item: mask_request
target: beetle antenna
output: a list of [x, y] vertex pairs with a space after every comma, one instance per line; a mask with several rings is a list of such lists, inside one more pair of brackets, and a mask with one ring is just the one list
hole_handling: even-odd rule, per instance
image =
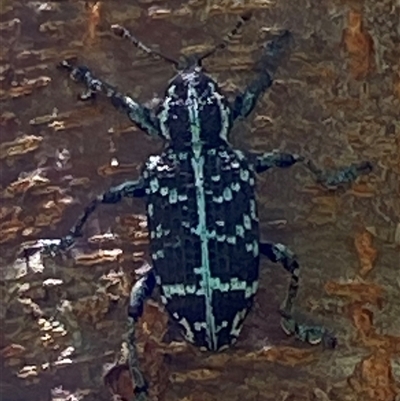
[[200, 66], [201, 65], [201, 61], [215, 53], [218, 50], [226, 48], [229, 42], [232, 38], [232, 37], [236, 35], [242, 26], [248, 21], [249, 21], [252, 16], [252, 12], [247, 12], [240, 16], [235, 26], [219, 44], [215, 46], [215, 47], [198, 58], [198, 62]]
[[148, 54], [154, 57], [160, 58], [170, 63], [175, 65], [175, 67], [179, 67], [179, 62], [176, 60], [148, 47], [131, 34], [129, 30], [117, 24], [110, 26], [115, 35], [120, 37], [129, 39], [134, 45]]

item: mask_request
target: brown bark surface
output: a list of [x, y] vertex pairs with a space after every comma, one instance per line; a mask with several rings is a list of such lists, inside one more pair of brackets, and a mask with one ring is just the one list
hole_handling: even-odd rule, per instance
[[55, 238], [66, 234], [86, 204], [110, 186], [136, 176], [141, 162], [161, 149], [162, 143], [148, 138], [100, 96], [95, 102], [81, 103], [75, 99], [81, 89], [54, 66], [63, 59], [74, 56], [104, 79], [143, 102], [162, 95], [174, 72], [170, 66], [150, 58], [109, 32], [113, 22], [129, 27], [144, 42], [173, 57], [210, 48], [235, 24], [238, 14], [253, 9], [253, 19], [227, 47], [205, 61], [206, 70], [216, 78], [229, 97], [251, 80], [262, 43], [271, 27], [288, 28], [296, 41], [291, 59], [278, 70], [276, 81], [247, 121], [237, 124], [230, 137], [238, 148], [264, 151], [279, 149], [303, 154], [322, 168], [333, 168], [368, 159], [374, 164], [374, 171], [343, 190], [328, 190], [315, 184], [313, 176], [302, 166], [267, 172], [258, 178], [258, 203], [263, 238], [287, 244], [298, 256], [301, 266], [301, 283], [296, 312], [335, 330], [340, 345], [334, 351], [308, 346], [286, 336], [279, 327], [278, 309], [286, 294], [289, 278], [281, 267], [262, 259], [260, 289], [239, 341], [230, 351], [212, 355], [171, 342], [175, 331], [161, 307], [152, 302], [147, 305], [139, 333], [139, 350], [154, 400], [179, 401], [400, 401], [400, 3], [395, 0], [335, 1], [193, 0], [185, 2], [161, 0], [53, 1], [1, 0], [0, 127], [0, 312], [1, 316], [0, 355], [1, 362], [0, 399], [6, 401], [112, 400], [111, 392], [130, 398], [133, 389], [126, 370], [115, 368], [105, 387], [101, 379], [105, 368], [124, 356], [127, 296], [135, 277], [134, 271], [146, 260], [148, 244], [144, 204], [137, 200], [99, 209], [85, 228], [85, 235], [68, 254], [49, 259], [32, 256], [28, 267], [20, 253], [22, 244], [42, 238]]

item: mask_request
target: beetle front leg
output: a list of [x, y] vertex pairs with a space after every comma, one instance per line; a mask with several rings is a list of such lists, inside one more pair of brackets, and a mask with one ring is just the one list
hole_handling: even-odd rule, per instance
[[283, 58], [286, 58], [290, 51], [291, 33], [286, 30], [276, 36], [264, 45], [264, 52], [259, 64], [259, 68], [260, 72], [257, 78], [241, 93], [236, 96], [232, 106], [233, 116], [233, 120], [247, 117], [255, 107], [259, 98], [266, 90], [272, 86], [273, 80], [273, 75], [276, 71]]
[[282, 316], [281, 325], [283, 330], [289, 335], [294, 335], [300, 340], [314, 345], [323, 341], [324, 345], [330, 348], [334, 348], [337, 342], [335, 337], [330, 334], [323, 326], [311, 326], [297, 322], [296, 320], [292, 318], [292, 313], [294, 302], [297, 296], [299, 283], [299, 264], [296, 257], [290, 249], [284, 245], [277, 243], [261, 242], [259, 245], [260, 253], [268, 257], [274, 263], [280, 262], [283, 266], [291, 275], [287, 297], [281, 312]]
[[272, 85], [273, 81], [271, 76], [266, 72], [262, 74], [247, 87], [244, 92], [237, 95], [233, 103], [232, 108], [233, 120], [240, 118], [244, 119], [248, 116], [255, 107], [260, 96]]
[[121, 110], [127, 114], [130, 120], [147, 133], [152, 136], [161, 136], [161, 132], [157, 119], [150, 109], [138, 103], [130, 97], [118, 92], [114, 87], [100, 79], [96, 78], [93, 74], [90, 69], [85, 66], [74, 66], [66, 60], [64, 60], [58, 65], [62, 68], [64, 68], [70, 71], [70, 75], [73, 80], [85, 84], [86, 88], [85, 92], [79, 96], [79, 99], [84, 101], [95, 97], [96, 93], [100, 92], [105, 94], [109, 98], [116, 109]]

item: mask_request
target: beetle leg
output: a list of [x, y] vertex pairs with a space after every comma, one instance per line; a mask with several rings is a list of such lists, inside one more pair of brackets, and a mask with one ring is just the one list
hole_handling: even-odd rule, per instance
[[261, 74], [258, 78], [249, 84], [245, 91], [237, 95], [233, 103], [232, 107], [232, 111], [233, 121], [239, 118], [243, 119], [247, 117], [255, 107], [258, 100], [261, 95], [272, 85], [273, 81], [271, 76], [266, 72]]
[[303, 162], [306, 167], [315, 175], [317, 183], [329, 188], [335, 189], [336, 187], [345, 185], [354, 182], [359, 176], [367, 174], [371, 172], [373, 168], [372, 163], [365, 161], [358, 163], [354, 163], [349, 166], [343, 167], [336, 170], [330, 170], [324, 171], [320, 169], [311, 161], [300, 155], [275, 151], [256, 155], [256, 154], [249, 153], [250, 163], [253, 165], [256, 172], [261, 173], [273, 167], [286, 168], [291, 166], [298, 162]]
[[136, 324], [138, 320], [142, 315], [144, 302], [151, 294], [156, 284], [155, 273], [151, 270], [143, 275], [134, 285], [131, 290], [128, 311], [128, 346], [129, 354], [128, 363], [131, 376], [134, 383], [136, 396], [135, 400], [144, 401], [147, 399], [147, 393], [148, 387], [140, 368], [136, 344], [136, 338], [135, 334], [136, 330]]
[[140, 401], [147, 401], [147, 396], [148, 386], [139, 365], [138, 355], [137, 351], [136, 342], [136, 323], [133, 318], [129, 317], [128, 320], [128, 325], [127, 340], [129, 353], [128, 362], [130, 374], [132, 379], [134, 388], [135, 396], [135, 400]]
[[98, 196], [84, 211], [82, 215], [74, 227], [70, 230], [70, 234], [74, 236], [80, 236], [83, 226], [89, 217], [94, 211], [97, 207], [99, 203], [108, 204], [112, 204], [120, 202], [124, 197], [141, 197], [145, 196], [145, 185], [144, 181], [141, 177], [139, 180], [131, 181], [127, 181], [117, 186], [111, 188], [106, 192], [102, 195]]
[[156, 117], [150, 109], [140, 104], [130, 97], [118, 92], [114, 87], [100, 79], [96, 78], [92, 73], [90, 69], [85, 66], [74, 66], [64, 59], [59, 66], [70, 71], [70, 75], [73, 80], [85, 84], [86, 88], [85, 92], [79, 96], [79, 99], [84, 101], [95, 97], [96, 93], [100, 92], [105, 94], [108, 97], [115, 108], [126, 113], [131, 121], [148, 134], [152, 136], [161, 136], [161, 131]]
[[124, 197], [139, 198], [145, 196], [145, 181], [142, 177], [137, 180], [126, 181], [119, 185], [111, 188], [106, 192], [102, 195], [100, 195], [97, 199], [98, 202], [106, 204], [112, 204], [120, 202]]
[[285, 245], [277, 243], [261, 242], [259, 246], [260, 253], [268, 257], [272, 262], [276, 263], [280, 262], [287, 271], [291, 274], [291, 278], [286, 301], [285, 301], [283, 310], [289, 315], [292, 311], [294, 302], [297, 295], [299, 283], [299, 265], [295, 256]]
[[82, 229], [84, 225], [89, 217], [95, 210], [100, 203], [107, 204], [112, 204], [120, 202], [124, 197], [141, 197], [145, 196], [145, 185], [144, 181], [141, 177], [139, 180], [131, 181], [127, 181], [117, 186], [111, 188], [106, 192], [102, 195], [99, 196], [94, 200], [85, 208], [83, 213], [69, 233], [69, 236], [72, 236], [74, 238], [78, 237], [82, 235]]
[[299, 323], [291, 317], [295, 299], [297, 295], [299, 283], [299, 264], [296, 257], [290, 249], [283, 244], [266, 242], [261, 242], [259, 245], [260, 253], [268, 257], [274, 263], [280, 262], [287, 271], [291, 274], [291, 278], [288, 291], [287, 297], [282, 308], [281, 313], [283, 317], [281, 321], [282, 329], [289, 335], [294, 335], [302, 341], [312, 344], [317, 344], [323, 341], [324, 345], [333, 349], [336, 345], [336, 338], [332, 335], [322, 326], [310, 326], [305, 324]]
[[128, 311], [128, 315], [136, 322], [141, 317], [143, 313], [143, 309], [144, 301], [151, 296], [156, 284], [155, 276], [153, 270], [151, 269], [140, 277], [136, 282], [131, 290]]
[[261, 173], [271, 168], [277, 167], [280, 168], [285, 168], [293, 166], [296, 162], [301, 162], [305, 159], [302, 156], [295, 154], [286, 153], [277, 151], [274, 151], [256, 155], [254, 154], [249, 154], [250, 163], [252, 163], [256, 172]]
[[251, 82], [247, 88], [241, 93], [236, 96], [232, 106], [233, 116], [233, 120], [247, 117], [255, 107], [257, 102], [260, 97], [273, 83], [273, 75], [284, 57], [288, 55], [290, 48], [291, 35], [289, 31], [285, 30], [280, 34], [276, 36], [264, 45], [264, 52], [259, 64], [260, 73], [255, 80]]
[[97, 206], [101, 203], [108, 204], [118, 203], [124, 197], [141, 197], [145, 196], [145, 181], [141, 177], [139, 180], [131, 181], [127, 181], [120, 185], [111, 188], [106, 192], [95, 199], [86, 207], [75, 225], [70, 230], [66, 236], [57, 240], [43, 240], [39, 242], [42, 248], [42, 252], [55, 256], [53, 255], [59, 250], [65, 250], [75, 243], [75, 239], [82, 236], [82, 231], [83, 227], [92, 213], [96, 210]]

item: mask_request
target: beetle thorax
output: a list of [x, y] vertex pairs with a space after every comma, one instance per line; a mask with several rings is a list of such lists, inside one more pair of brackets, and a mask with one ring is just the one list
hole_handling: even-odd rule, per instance
[[230, 105], [220, 91], [215, 81], [201, 71], [199, 67], [183, 71], [173, 79], [167, 89], [165, 98], [158, 116], [162, 133], [165, 138], [171, 141], [171, 147], [178, 149], [199, 147], [216, 147], [227, 140], [227, 136], [232, 124]]

